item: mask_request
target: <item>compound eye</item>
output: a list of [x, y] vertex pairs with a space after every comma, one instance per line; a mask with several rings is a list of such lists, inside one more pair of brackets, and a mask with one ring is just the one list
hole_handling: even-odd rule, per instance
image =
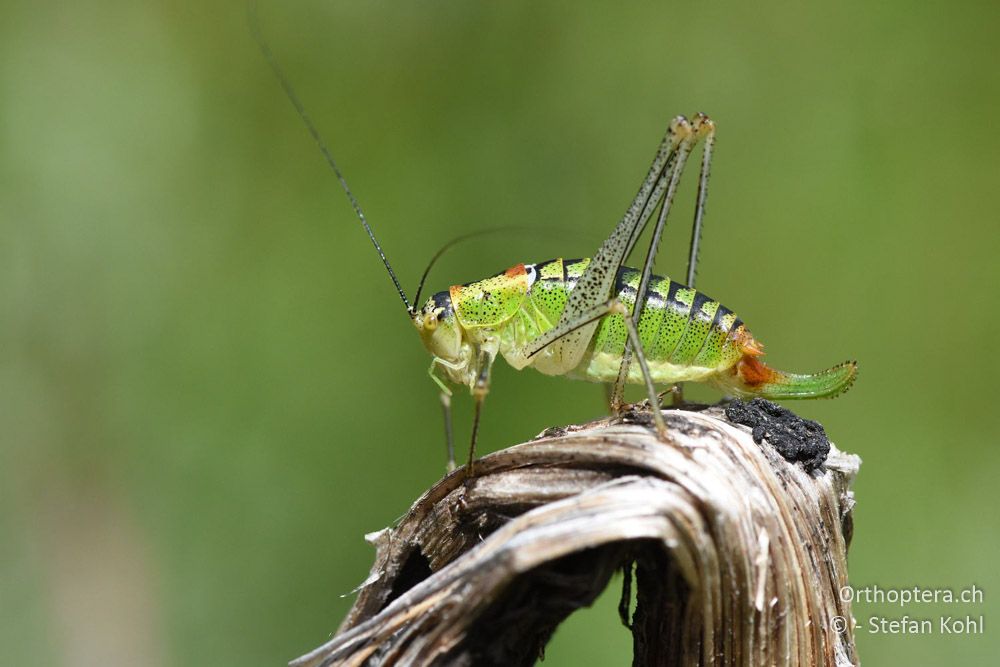
[[436, 329], [438, 321], [436, 313], [431, 312], [427, 314], [424, 320], [424, 328], [429, 331], [432, 331]]

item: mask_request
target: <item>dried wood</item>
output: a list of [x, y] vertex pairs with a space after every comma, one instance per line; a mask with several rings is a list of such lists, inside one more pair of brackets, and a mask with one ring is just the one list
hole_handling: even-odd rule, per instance
[[474, 476], [466, 480], [462, 468], [441, 480], [419, 498], [398, 525], [367, 536], [377, 549], [375, 562], [346, 619], [332, 640], [290, 663], [295, 667], [327, 665], [534, 665], [558, 624], [577, 608], [591, 604], [618, 571], [635, 572], [633, 614], [625, 597], [622, 611], [633, 632], [633, 665], [857, 665], [849, 603], [837, 594], [847, 582], [847, 549], [851, 534], [852, 481], [860, 466], [859, 458], [833, 448], [824, 466], [811, 472], [782, 458], [766, 441], [756, 445], [747, 428], [729, 423], [718, 406], [700, 411], [665, 411], [673, 442], [659, 441], [637, 413], [578, 426], [548, 430], [536, 439], [486, 456], [477, 462]]

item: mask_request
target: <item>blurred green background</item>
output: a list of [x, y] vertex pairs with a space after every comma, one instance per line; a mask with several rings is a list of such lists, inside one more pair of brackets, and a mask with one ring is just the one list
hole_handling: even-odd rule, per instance
[[[425, 372], [429, 362], [352, 211], [250, 40], [242, 3], [6, 3], [0, 9], [0, 663], [6, 665], [278, 665], [322, 642], [338, 625], [374, 554], [361, 535], [393, 522], [444, 469], [438, 398]], [[591, 254], [623, 212], [671, 115], [705, 110], [720, 126], [698, 286], [741, 313], [781, 369], [812, 371], [852, 357], [861, 361], [860, 382], [842, 399], [793, 406], [823, 423], [840, 447], [862, 455], [850, 576], [855, 586], [981, 587], [984, 603], [953, 607], [856, 604], [855, 617], [985, 615], [984, 636], [880, 636], [858, 629], [860, 657], [871, 665], [984, 664], [999, 646], [996, 414], [999, 138], [993, 125], [1000, 98], [997, 3], [767, 3], [316, 3], [263, 4], [261, 20], [287, 72], [331, 144], [408, 291], [436, 248], [458, 234], [507, 223], [539, 230], [471, 242], [444, 259], [431, 277], [432, 291], [487, 275], [515, 263]], [[484, 453], [532, 436], [547, 426], [594, 418], [606, 412], [600, 388], [500, 365], [486, 409], [480, 448]], [[561, 627], [546, 656], [547, 665], [627, 664], [630, 639], [615, 617], [616, 584], [602, 600]], [[695, 181], [689, 172], [657, 267], [681, 274]], [[457, 442], [467, 439], [471, 401], [456, 399]]]

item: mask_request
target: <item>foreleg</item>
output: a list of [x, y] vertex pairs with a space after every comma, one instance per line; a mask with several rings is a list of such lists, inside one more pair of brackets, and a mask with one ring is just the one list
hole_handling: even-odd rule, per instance
[[446, 466], [446, 471], [451, 472], [456, 468], [455, 464], [453, 434], [451, 411], [451, 401], [452, 391], [435, 373], [436, 367], [441, 360], [434, 358], [428, 372], [431, 378], [439, 388], [440, 392], [439, 395], [443, 412], [446, 442], [447, 461]]

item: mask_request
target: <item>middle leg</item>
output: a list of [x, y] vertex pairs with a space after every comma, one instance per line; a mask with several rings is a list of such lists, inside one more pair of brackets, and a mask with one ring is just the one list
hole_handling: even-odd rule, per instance
[[477, 373], [475, 383], [471, 390], [475, 404], [475, 409], [465, 475], [466, 479], [470, 479], [474, 474], [475, 449], [477, 443], [483, 403], [489, 391], [489, 376], [492, 363], [492, 358], [488, 351], [480, 349], [477, 356]]

